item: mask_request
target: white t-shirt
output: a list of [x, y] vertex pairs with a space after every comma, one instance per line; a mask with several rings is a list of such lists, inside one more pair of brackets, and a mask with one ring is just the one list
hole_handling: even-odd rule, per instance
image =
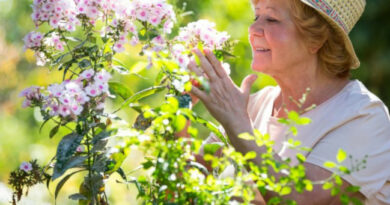
[[[369, 205], [386, 204], [390, 205], [390, 119], [387, 107], [383, 103], [380, 99], [373, 94], [358, 80], [352, 80], [341, 91], [315, 108], [301, 115], [303, 117], [307, 117], [311, 119], [311, 124], [303, 126], [298, 126], [298, 136], [293, 138], [302, 142], [302, 146], [312, 148], [312, 152], [299, 151], [307, 157], [307, 162], [328, 169], [322, 165], [327, 161], [332, 161], [336, 162], [336, 156], [339, 149], [343, 149], [347, 154], [352, 156], [354, 160], [361, 160], [366, 159], [366, 168], [353, 172], [342, 177], [352, 185], [361, 187], [360, 191], [368, 200], [364, 203]], [[286, 139], [287, 128], [283, 125], [279, 123], [277, 118], [271, 116], [274, 102], [280, 91], [280, 87], [266, 87], [260, 91], [251, 95], [248, 106], [248, 112], [252, 120], [255, 129], [258, 129], [262, 133], [269, 133], [271, 137], [275, 142], [274, 149], [282, 158], [290, 158], [293, 164], [297, 163], [296, 156], [297, 150], [289, 149], [284, 142], [289, 136]], [[351, 169], [351, 161], [348, 157], [342, 164]], [[204, 142], [209, 143], [218, 139], [212, 135]]]

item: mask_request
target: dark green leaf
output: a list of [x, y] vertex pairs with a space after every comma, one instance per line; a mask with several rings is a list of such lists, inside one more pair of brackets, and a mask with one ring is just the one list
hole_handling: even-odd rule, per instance
[[84, 136], [76, 133], [72, 133], [62, 138], [58, 146], [56, 157], [57, 160], [55, 164], [52, 180], [54, 180], [62, 175], [66, 170], [66, 164], [72, 157]]
[[110, 93], [117, 95], [118, 95], [124, 100], [125, 100], [129, 98], [133, 95], [133, 93], [128, 87], [121, 83], [117, 82], [109, 82], [109, 89]]
[[60, 125], [56, 125], [55, 127], [51, 129], [49, 136], [51, 138], [53, 138], [57, 133], [60, 127]]
[[126, 175], [123, 170], [124, 169], [120, 168], [116, 171], [122, 178], [123, 179], [126, 181], [127, 181], [127, 179]]
[[79, 67], [82, 68], [86, 68], [90, 66], [91, 66], [91, 62], [89, 60], [85, 59], [84, 59], [78, 63]]
[[51, 118], [50, 118], [46, 120], [41, 124], [41, 125], [39, 129], [39, 133], [41, 133], [42, 129], [44, 126]]
[[[71, 157], [69, 160], [64, 163], [63, 164], [61, 169], [60, 169], [57, 167], [54, 168], [53, 177], [52, 175], [52, 180], [54, 180], [59, 177], [66, 172], [66, 170], [73, 168], [82, 166], [87, 158], [86, 156], [73, 156], [75, 157]], [[58, 161], [56, 164], [57, 165]]]
[[69, 199], [78, 201], [79, 200], [87, 200], [87, 196], [86, 198], [84, 195], [77, 193], [75, 194], [73, 194], [69, 196]]
[[85, 170], [80, 170], [76, 171], [66, 176], [58, 183], [56, 188], [55, 191], [55, 199], [57, 199], [57, 197], [60, 191], [63, 186], [67, 181], [68, 179], [69, 181], [70, 177], [79, 172], [83, 171]]

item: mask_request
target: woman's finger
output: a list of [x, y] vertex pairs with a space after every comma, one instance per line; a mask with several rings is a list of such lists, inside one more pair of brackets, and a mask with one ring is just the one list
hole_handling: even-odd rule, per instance
[[190, 61], [190, 63], [188, 65], [189, 70], [190, 70], [196, 74], [196, 75], [200, 77], [201, 76], [203, 76], [203, 73], [199, 67], [198, 69], [198, 67], [194, 61]]
[[218, 77], [209, 61], [198, 49], [193, 49], [194, 53], [199, 57], [200, 62], [200, 66], [205, 72], [210, 80], [210, 81], [214, 81], [218, 79]]
[[204, 49], [204, 52], [207, 58], [211, 64], [218, 76], [223, 79], [224, 78], [228, 77], [228, 75], [222, 65], [220, 61], [218, 60], [210, 49]]
[[198, 88], [194, 86], [193, 86], [191, 90], [191, 93], [200, 99], [203, 103], [207, 103], [208, 101], [208, 95], [204, 92]]

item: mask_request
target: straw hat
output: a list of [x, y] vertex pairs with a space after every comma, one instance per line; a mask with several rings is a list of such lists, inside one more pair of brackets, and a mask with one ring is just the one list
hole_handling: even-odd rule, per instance
[[348, 53], [352, 56], [353, 60], [352, 69], [356, 69], [360, 66], [360, 62], [355, 52], [351, 41], [348, 35], [359, 19], [363, 13], [366, 4], [366, 0], [300, 0], [302, 2], [318, 11], [330, 24], [343, 38]]

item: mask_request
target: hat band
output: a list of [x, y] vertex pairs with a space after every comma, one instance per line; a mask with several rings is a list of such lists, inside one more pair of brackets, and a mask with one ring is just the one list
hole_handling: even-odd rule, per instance
[[309, 0], [309, 1], [314, 7], [319, 9], [325, 13], [337, 23], [341, 26], [346, 33], [349, 33], [349, 31], [347, 28], [347, 27], [341, 19], [338, 14], [326, 1], [320, 0]]

